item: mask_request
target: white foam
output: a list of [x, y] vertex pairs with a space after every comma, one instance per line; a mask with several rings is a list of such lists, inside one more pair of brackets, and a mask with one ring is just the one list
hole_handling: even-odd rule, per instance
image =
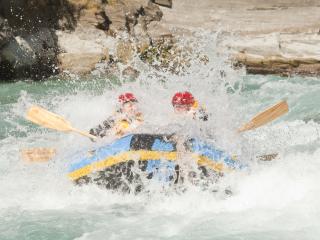
[[[33, 211], [47, 211], [52, 210], [77, 211], [88, 210], [88, 218], [94, 218], [98, 211], [109, 216], [110, 211], [122, 214], [129, 214], [127, 218], [112, 215], [112, 225], [106, 229], [97, 224], [94, 231], [84, 233], [79, 239], [98, 239], [107, 234], [113, 239], [125, 239], [132, 235], [139, 239], [150, 238], [156, 231], [158, 238], [174, 238], [178, 236], [188, 238], [192, 231], [197, 237], [206, 232], [217, 237], [226, 236], [232, 238], [238, 234], [244, 238], [246, 233], [256, 231], [273, 231], [276, 235], [281, 231], [295, 231], [311, 228], [315, 237], [315, 225], [320, 215], [318, 173], [320, 157], [319, 138], [319, 124], [315, 121], [304, 122], [304, 112], [315, 111], [313, 105], [309, 109], [310, 91], [314, 94], [319, 93], [319, 87], [312, 84], [312, 78], [304, 81], [284, 78], [276, 82], [271, 77], [244, 77], [242, 72], [233, 71], [213, 50], [216, 35], [209, 35], [209, 41], [197, 42], [198, 52], [204, 50], [210, 60], [209, 64], [203, 66], [195, 59], [192, 66], [184, 76], [161, 73], [144, 66], [138, 81], [130, 83], [124, 83], [111, 89], [106, 88], [96, 94], [82, 87], [73, 94], [66, 94], [53, 91], [40, 97], [28, 92], [22, 92], [17, 103], [11, 105], [12, 110], [5, 116], [15, 127], [21, 136], [12, 135], [1, 141], [0, 150], [0, 209], [5, 210], [14, 208]], [[228, 174], [215, 186], [219, 191], [215, 193], [204, 191], [187, 183], [186, 191], [177, 193], [165, 191], [160, 186], [149, 185], [150, 194], [126, 195], [110, 192], [92, 185], [81, 187], [74, 186], [65, 176], [71, 154], [81, 149], [95, 146], [90, 140], [72, 133], [68, 134], [33, 127], [22, 120], [25, 110], [32, 104], [39, 104], [63, 116], [79, 129], [87, 130], [102, 121], [114, 111], [118, 95], [126, 90], [136, 93], [145, 116], [146, 125], [138, 130], [144, 132], [181, 131], [185, 134], [194, 134], [209, 140], [229, 153], [240, 155], [240, 160], [247, 161], [252, 170]], [[181, 90], [190, 90], [207, 109], [211, 115], [208, 123], [198, 123], [182, 120], [174, 116], [170, 101], [173, 93]], [[253, 114], [278, 101], [283, 96], [288, 97], [290, 110], [289, 114], [275, 123], [241, 135], [236, 133], [236, 128], [251, 118]], [[50, 162], [42, 164], [27, 164], [22, 162], [19, 155], [19, 149], [35, 146], [52, 146], [58, 149], [58, 155]], [[275, 161], [258, 163], [255, 159], [255, 155], [272, 153], [277, 151], [280, 155]], [[249, 83], [261, 85], [255, 90], [241, 92], [237, 84], [244, 86]], [[223, 192], [227, 187], [234, 193], [228, 196]], [[75, 81], [72, 86], [80, 87], [81, 83]], [[103, 142], [110, 142], [112, 138], [106, 138]], [[287, 95], [288, 91], [297, 95]], [[137, 66], [143, 64], [137, 60]]]

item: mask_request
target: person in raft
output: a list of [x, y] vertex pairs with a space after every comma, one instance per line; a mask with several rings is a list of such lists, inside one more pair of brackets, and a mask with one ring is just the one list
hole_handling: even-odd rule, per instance
[[138, 100], [132, 93], [128, 92], [120, 95], [118, 99], [120, 105], [118, 110], [116, 110], [115, 114], [104, 121], [96, 127], [90, 130], [90, 134], [103, 138], [108, 134], [116, 135], [117, 136], [121, 136], [126, 133], [131, 131], [140, 125], [143, 121], [143, 116], [138, 107]]
[[208, 115], [204, 107], [199, 105], [198, 101], [196, 101], [194, 97], [190, 92], [187, 91], [183, 92], [176, 92], [172, 98], [172, 103], [174, 110], [175, 113], [179, 115], [187, 115], [191, 116], [194, 120], [197, 120], [208, 121]]

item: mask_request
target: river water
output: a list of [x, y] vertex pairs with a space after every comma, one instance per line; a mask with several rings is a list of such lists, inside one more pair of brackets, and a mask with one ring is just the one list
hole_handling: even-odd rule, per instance
[[[320, 155], [320, 78], [261, 76], [246, 75], [242, 70], [233, 70], [217, 54], [209, 55], [210, 62], [206, 64], [194, 61], [188, 71], [179, 76], [150, 69], [137, 60], [134, 66], [142, 72], [137, 81], [126, 80], [121, 76], [114, 78], [99, 77], [97, 74], [84, 80], [74, 76], [66, 78], [51, 78], [41, 82], [27, 80], [10, 83], [1, 83], [0, 90], [0, 239], [75, 239], [79, 240], [96, 239], [285, 239], [318, 239], [320, 232], [320, 187], [319, 183]], [[80, 149], [95, 146], [90, 140], [72, 133], [66, 134], [38, 127], [24, 119], [26, 110], [34, 104], [40, 105], [63, 116], [79, 129], [88, 130], [113, 112], [117, 103], [117, 95], [125, 91], [133, 91], [140, 100], [140, 106], [145, 115], [145, 125], [138, 131], [151, 133], [171, 132], [179, 128], [186, 133], [204, 138], [249, 164], [250, 170], [233, 172], [225, 175], [215, 186], [218, 191], [207, 191], [192, 185], [187, 185], [183, 191], [171, 191], [150, 183], [149, 192], [136, 195], [108, 191], [92, 185], [77, 187], [67, 178], [66, 173], [72, 155]], [[207, 109], [211, 119], [206, 123], [191, 123], [174, 116], [170, 102], [172, 94], [179, 90], [190, 90]], [[260, 111], [282, 99], [287, 99], [290, 109], [289, 113], [272, 123], [250, 132], [237, 134], [236, 129]], [[51, 161], [44, 163], [25, 163], [20, 156], [20, 150], [33, 147], [52, 147], [57, 149], [57, 154]], [[275, 160], [267, 162], [258, 161], [255, 156], [270, 153], [279, 153]], [[223, 193], [225, 188], [232, 189], [232, 195]], [[207, 53], [209, 44], [201, 48]], [[112, 140], [107, 138], [101, 144]]]

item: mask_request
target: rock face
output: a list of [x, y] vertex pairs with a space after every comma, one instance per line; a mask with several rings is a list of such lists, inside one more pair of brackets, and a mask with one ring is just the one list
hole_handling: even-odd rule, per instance
[[245, 65], [249, 73], [260, 74], [272, 74], [289, 75], [293, 74], [310, 75], [318, 75], [320, 72], [320, 35], [316, 33], [301, 33], [279, 34], [268, 34], [238, 37], [236, 42], [230, 39], [228, 41], [224, 41], [224, 46], [231, 49], [231, 55], [237, 64]]
[[[56, 56], [58, 51], [57, 44], [57, 38], [54, 30], [60, 27], [67, 27], [71, 29], [75, 24], [74, 14], [75, 8], [65, 0], [57, 1], [53, 5], [50, 0], [37, 0], [33, 1], [23, 0], [0, 0], [0, 11], [1, 25], [0, 33], [1, 37], [0, 44], [0, 79], [6, 79], [25, 77], [41, 78], [55, 73]], [[65, 22], [60, 22], [60, 19], [65, 19]]]
[[86, 28], [79, 25], [74, 32], [70, 32], [58, 31], [56, 33], [58, 37], [58, 44], [60, 51], [58, 55], [58, 67], [61, 72], [68, 72], [78, 74], [87, 74], [94, 70], [96, 64], [102, 61], [109, 62], [109, 52], [108, 48], [113, 46], [109, 39], [104, 32], [95, 28], [91, 27]]
[[158, 5], [154, 4], [147, 0], [141, 0], [121, 1], [113, 0], [103, 8], [103, 15], [107, 16], [110, 21], [109, 28], [113, 33], [119, 33], [126, 30], [129, 34], [134, 36], [135, 32], [134, 28], [138, 24], [143, 25], [143, 29], [147, 31], [147, 25], [153, 21], [160, 21], [163, 15], [163, 14]]
[[320, 17], [319, 13], [320, 9], [319, 1], [315, 0], [302, 1], [282, 0], [271, 0], [267, 1], [253, 0], [234, 1], [216, 0], [215, 1], [205, 0], [199, 1], [189, 0], [174, 1], [174, 7], [170, 10], [163, 8], [164, 15], [161, 24], [177, 29], [176, 35], [182, 33], [182, 37], [200, 29], [218, 32], [218, 40], [213, 48], [219, 50], [224, 54], [229, 53], [231, 59], [237, 67], [240, 65], [245, 67], [249, 73], [272, 74], [288, 75], [295, 74], [320, 75], [319, 68], [319, 41]]
[[[284, 0], [245, 0], [241, 1], [209, 0], [176, 0], [173, 5], [172, 0], [61, 0], [57, 1], [47, 0], [0, 0], [0, 79], [23, 78], [27, 77], [38, 78], [61, 72], [80, 74], [87, 74], [98, 68], [123, 73], [115, 66], [119, 63], [129, 66], [135, 56], [157, 68], [170, 68], [170, 72], [179, 72], [174, 68], [188, 67], [190, 61], [184, 54], [188, 49], [183, 50], [183, 46], [176, 46], [175, 37], [183, 38], [189, 33], [197, 32], [201, 29], [218, 32], [217, 42], [213, 49], [218, 49], [224, 54], [228, 53], [235, 66], [245, 66], [249, 73], [276, 74], [286, 75], [295, 74], [319, 75], [320, 55], [319, 37], [320, 21], [320, 6], [317, 0], [300, 1]], [[175, 62], [173, 51], [182, 58]], [[175, 28], [175, 36], [171, 33], [170, 28]], [[134, 76], [138, 74], [127, 74]]]
[[49, 74], [54, 73], [54, 68], [56, 53], [56, 38], [54, 34], [50, 31], [45, 28], [31, 34], [21, 36], [17, 36], [12, 38], [8, 41], [3, 46], [1, 50], [1, 73], [0, 77], [4, 77], [8, 78], [24, 76], [32, 76], [36, 78], [40, 78]]
[[13, 37], [12, 30], [9, 25], [7, 20], [0, 17], [0, 49], [7, 41], [8, 43], [9, 39]]
[[89, 73], [94, 70], [97, 64], [103, 63], [108, 64], [109, 61], [116, 62], [120, 62], [124, 64], [129, 64], [133, 57], [138, 46], [144, 45], [149, 46], [152, 42], [152, 38], [149, 34], [149, 25], [155, 21], [160, 21], [162, 17], [162, 12], [159, 6], [147, 0], [134, 0], [128, 1], [112, 0], [105, 3], [88, 5], [81, 11], [75, 30], [69, 33], [59, 31], [58, 37], [58, 44], [61, 51], [58, 56], [59, 68], [62, 71], [80, 74], [84, 74]]
[[55, 73], [64, 72], [79, 74], [87, 74], [94, 70], [97, 64], [115, 62], [129, 63], [136, 50], [143, 46], [148, 47], [161, 38], [162, 34], [170, 35], [169, 30], [162, 30], [155, 33], [153, 24], [150, 31], [149, 25], [162, 19], [163, 14], [158, 5], [163, 5], [164, 2], [145, 0], [63, 0], [56, 1], [46, 0], [0, 0], [0, 79], [5, 79], [25, 77], [41, 78]]

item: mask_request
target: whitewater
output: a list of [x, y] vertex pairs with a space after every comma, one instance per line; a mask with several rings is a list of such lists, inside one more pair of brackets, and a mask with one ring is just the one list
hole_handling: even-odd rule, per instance
[[[320, 188], [319, 184], [320, 152], [320, 79], [313, 77], [288, 77], [247, 75], [243, 69], [233, 69], [225, 56], [214, 52], [214, 36], [192, 42], [196, 50], [192, 56], [191, 66], [178, 75], [167, 71], [163, 72], [146, 65], [137, 58], [130, 64], [140, 71], [140, 76], [135, 81], [121, 76], [107, 78], [97, 70], [91, 77], [83, 78], [77, 76], [55, 77], [36, 82], [29, 79], [10, 83], [1, 83], [0, 96], [0, 239], [75, 239], [79, 240], [96, 239], [318, 239], [320, 232]], [[150, 182], [147, 192], [139, 194], [127, 194], [105, 190], [94, 185], [76, 186], [67, 178], [67, 169], [73, 154], [79, 150], [112, 141], [111, 136], [95, 144], [86, 138], [72, 133], [63, 133], [38, 127], [24, 119], [26, 110], [35, 103], [63, 116], [77, 128], [87, 131], [112, 114], [117, 103], [117, 95], [127, 91], [134, 92], [145, 115], [145, 125], [137, 132], [148, 133], [170, 133], [178, 131], [205, 139], [249, 165], [249, 169], [225, 174], [209, 191], [187, 183], [183, 191], [178, 191]], [[204, 123], [192, 122], [179, 119], [173, 113], [171, 98], [176, 91], [188, 90], [205, 106], [210, 115], [209, 121]], [[257, 113], [283, 99], [288, 101], [290, 112], [272, 123], [241, 135], [236, 130]], [[52, 147], [57, 149], [57, 155], [47, 163], [26, 163], [21, 159], [20, 150], [33, 147]], [[278, 152], [277, 158], [271, 161], [259, 161], [256, 156]], [[202, 54], [208, 55], [209, 63], [204, 63], [198, 58]], [[226, 194], [224, 189], [231, 189], [232, 194]]]

